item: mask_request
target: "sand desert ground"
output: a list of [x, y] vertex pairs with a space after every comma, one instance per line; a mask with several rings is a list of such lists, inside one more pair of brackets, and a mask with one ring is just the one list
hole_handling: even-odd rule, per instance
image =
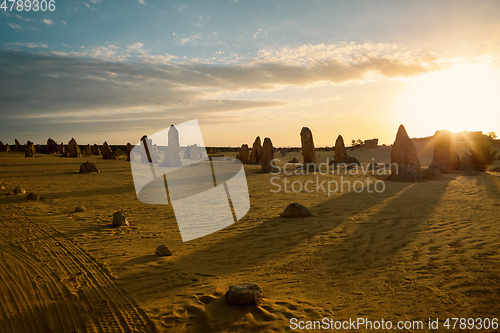
[[[354, 192], [334, 193], [329, 197], [324, 193], [271, 193], [271, 174], [261, 174], [259, 165], [245, 165], [251, 204], [250, 210], [244, 218], [223, 230], [186, 243], [182, 242], [171, 205], [146, 205], [137, 200], [129, 163], [124, 156], [118, 160], [105, 160], [97, 156], [62, 158], [55, 155], [38, 154], [33, 158], [25, 158], [24, 153], [0, 152], [0, 180], [4, 186], [0, 200], [0, 332], [251, 332], [290, 331], [290, 319], [307, 320], [365, 318], [372, 320], [410, 321], [452, 317], [465, 318], [498, 318], [500, 303], [500, 173], [486, 172], [473, 176], [457, 172], [417, 183], [387, 182], [383, 193]], [[231, 306], [223, 300], [228, 286], [245, 282], [258, 284], [264, 292], [260, 306]], [[348, 152], [364, 163], [389, 163], [390, 147]], [[278, 215], [293, 201], [309, 208], [315, 217], [283, 219]], [[432, 147], [425, 142], [416, 142], [422, 167], [432, 162]], [[129, 227], [111, 227], [112, 214], [119, 209], [126, 215], [130, 223]], [[102, 173], [78, 174], [79, 165], [87, 161], [95, 163]], [[16, 186], [41, 195], [40, 201], [28, 201], [25, 194], [10, 194]], [[153, 253], [159, 244], [166, 244], [174, 255], [162, 258]], [[276, 155], [283, 163], [295, 157], [302, 162], [301, 152], [293, 152], [284, 157]], [[289, 176], [290, 181], [314, 179], [314, 174]], [[319, 164], [334, 152], [317, 151]], [[345, 175], [349, 180], [364, 179], [365, 175]], [[80, 205], [86, 206], [84, 212], [74, 211]], [[328, 179], [339, 179], [339, 175], [327, 175]]]

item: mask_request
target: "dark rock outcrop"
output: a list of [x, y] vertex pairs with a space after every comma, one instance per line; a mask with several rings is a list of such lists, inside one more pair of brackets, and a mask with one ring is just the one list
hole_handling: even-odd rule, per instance
[[165, 151], [165, 156], [159, 166], [166, 167], [182, 167], [182, 163], [180, 155], [181, 150], [180, 147], [179, 134], [177, 129], [172, 124], [168, 132], [168, 143], [167, 147]]
[[430, 168], [438, 168], [441, 173], [450, 173], [455, 170], [459, 170], [461, 162], [459, 156], [455, 150], [452, 135], [449, 130], [442, 130], [435, 133], [433, 137], [434, 145], [434, 156]]
[[306, 207], [297, 203], [293, 203], [289, 205], [288, 205], [280, 216], [286, 218], [306, 217], [310, 217], [313, 216], [309, 209]]
[[261, 164], [262, 164], [261, 169], [261, 173], [270, 173], [275, 172], [274, 159], [274, 149], [270, 138], [265, 138], [264, 141], [262, 149]]
[[240, 149], [238, 156], [238, 157], [242, 163], [243, 164], [249, 164], [250, 160], [250, 152], [249, 148], [247, 144], [243, 144]]
[[100, 172], [95, 164], [90, 162], [86, 162], [80, 165], [79, 173], [91, 173], [93, 172], [100, 173]]
[[155, 253], [156, 255], [161, 256], [172, 256], [172, 253], [168, 247], [164, 245], [160, 245], [156, 248]]
[[262, 150], [263, 148], [261, 144], [261, 140], [259, 136], [257, 136], [253, 144], [250, 159], [249, 164], [256, 164], [260, 163], [262, 156]]
[[303, 127], [300, 133], [301, 138], [302, 152], [303, 160], [304, 164], [316, 164], [316, 157], [315, 150], [312, 133], [308, 127]]
[[127, 219], [124, 214], [120, 211], [118, 211], [113, 214], [113, 220], [112, 224], [115, 226], [129, 226], [129, 223]]
[[225, 299], [228, 304], [235, 305], [259, 305], [261, 301], [262, 297], [262, 292], [260, 288], [255, 284], [241, 284], [230, 286], [228, 290], [225, 294]]
[[388, 180], [401, 181], [417, 181], [421, 180], [421, 167], [415, 146], [409, 137], [403, 125], [400, 125], [391, 152], [391, 174], [388, 178]]

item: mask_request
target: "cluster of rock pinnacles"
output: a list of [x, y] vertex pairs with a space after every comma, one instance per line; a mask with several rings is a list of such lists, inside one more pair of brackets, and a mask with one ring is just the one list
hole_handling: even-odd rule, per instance
[[[415, 145], [408, 135], [404, 126], [400, 124], [391, 151], [391, 173], [387, 179], [397, 181], [418, 181], [424, 178], [431, 178], [436, 175], [450, 173], [456, 170], [473, 170], [474, 166], [470, 156], [460, 157], [455, 150], [451, 133], [447, 130], [437, 131], [433, 137], [434, 147], [434, 156], [431, 164], [423, 173]], [[106, 141], [100, 146], [87, 144], [82, 150], [73, 137], [65, 147], [64, 143], [59, 144], [49, 137], [46, 148], [29, 141], [22, 146], [16, 138], [14, 148], [0, 142], [0, 151], [14, 151], [24, 153], [26, 157], [34, 157], [36, 153], [59, 154], [64, 157], [80, 157], [86, 155], [100, 156], [104, 159], [118, 159], [125, 154], [118, 148], [113, 151]], [[164, 167], [182, 167], [179, 134], [175, 126], [171, 125], [168, 134], [168, 145], [165, 151], [165, 155], [161, 161], [157, 146], [146, 136], [141, 137], [141, 142], [146, 148], [142, 150], [141, 159], [143, 163], [152, 162]], [[246, 144], [242, 145], [236, 157], [244, 164], [253, 165], [261, 165], [260, 173], [272, 173], [277, 168], [273, 161], [275, 156], [275, 149], [270, 138], [266, 137], [262, 143], [258, 135], [251, 148]], [[303, 127], [300, 133], [303, 165], [298, 168], [316, 169], [316, 154], [312, 131], [307, 127]], [[333, 160], [329, 162], [335, 166], [341, 164], [362, 164], [355, 158], [348, 155], [343, 138], [340, 134], [335, 141]], [[203, 158], [198, 146], [194, 144], [186, 148], [183, 158], [194, 160], [202, 160]], [[127, 142], [126, 151], [127, 161], [130, 161], [133, 145]], [[277, 152], [285, 156], [288, 150], [282, 147]], [[298, 159], [294, 158], [288, 163], [298, 163]]]

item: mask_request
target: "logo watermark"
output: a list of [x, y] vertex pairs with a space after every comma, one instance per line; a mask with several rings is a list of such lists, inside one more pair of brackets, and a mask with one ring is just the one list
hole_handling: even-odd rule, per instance
[[131, 151], [130, 158], [132, 173], [137, 197], [142, 203], [161, 205], [172, 204], [183, 242], [204, 236], [222, 229], [243, 218], [249, 210], [250, 206], [247, 183], [244, 169], [241, 161], [234, 158], [222, 157], [208, 157], [199, 125], [196, 119], [169, 127], [148, 137], [144, 136]]
[[[297, 167], [295, 163], [286, 163], [280, 167], [280, 159], [273, 159], [272, 164], [274, 171], [270, 180], [272, 186], [271, 193], [299, 193], [303, 192], [310, 193], [324, 193], [329, 197], [335, 193], [352, 192], [359, 193], [363, 192], [372, 193], [381, 193], [385, 191], [385, 182], [375, 177], [386, 175], [392, 171], [398, 173], [398, 165], [394, 163], [390, 164], [376, 164], [372, 158], [372, 163], [366, 165], [342, 163], [335, 163], [327, 158], [326, 162], [318, 164], [305, 164]], [[298, 179], [294, 176], [312, 175], [316, 176], [312, 179]], [[363, 180], [352, 176], [362, 176]]]

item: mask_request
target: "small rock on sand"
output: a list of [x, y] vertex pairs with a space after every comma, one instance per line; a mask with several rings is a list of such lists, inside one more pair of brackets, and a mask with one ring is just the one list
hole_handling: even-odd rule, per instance
[[40, 194], [34, 193], [30, 193], [27, 195], [27, 199], [30, 200], [36, 201], [40, 200]]
[[113, 214], [113, 225], [118, 226], [125, 226], [123, 225], [129, 226], [129, 223], [127, 219], [124, 214], [120, 211], [118, 211]]
[[169, 250], [167, 246], [163, 245], [159, 245], [156, 249], [155, 251], [156, 255], [161, 256], [172, 256], [172, 252]]
[[313, 216], [309, 209], [306, 207], [297, 203], [293, 203], [289, 205], [288, 205], [280, 216], [286, 218], [305, 217], [309, 217]]
[[298, 159], [294, 157], [294, 158], [289, 161], [288, 163], [299, 163], [299, 160]]
[[76, 207], [75, 211], [78, 212], [84, 212], [86, 211], [86, 207], [82, 205], [77, 207]]
[[16, 187], [13, 189], [13, 193], [16, 194], [22, 194], [26, 193], [26, 190], [20, 187]]
[[255, 284], [240, 284], [230, 286], [228, 291], [225, 294], [225, 299], [228, 304], [235, 305], [259, 305], [262, 296], [262, 292], [260, 288]]
[[91, 173], [93, 172], [100, 173], [100, 172], [95, 164], [90, 162], [86, 162], [82, 164], [81, 163], [79, 173]]

